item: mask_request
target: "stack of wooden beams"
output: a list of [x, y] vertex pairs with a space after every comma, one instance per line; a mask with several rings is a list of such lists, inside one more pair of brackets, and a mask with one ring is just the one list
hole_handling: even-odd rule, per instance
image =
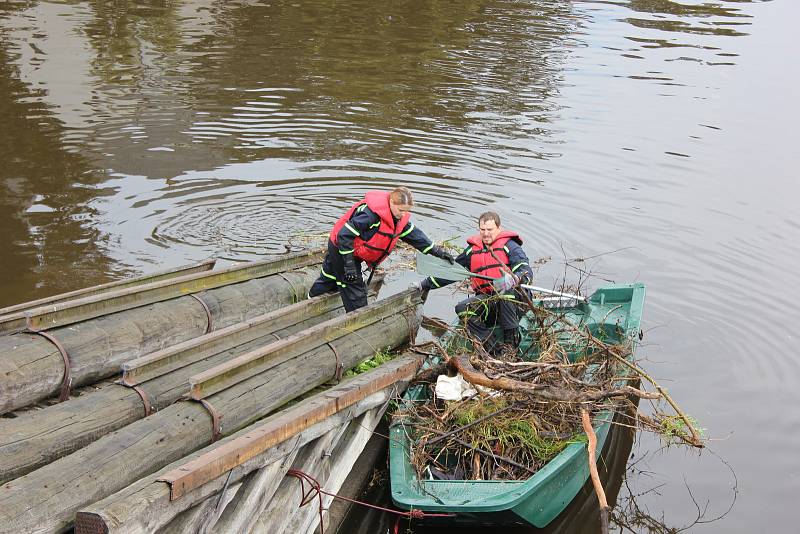
[[[319, 271], [321, 252], [304, 252], [216, 271], [207, 263], [0, 310], [0, 428], [0, 532], [141, 532], [232, 531], [311, 532], [327, 517], [312, 505], [288, 514], [284, 504], [299, 491], [299, 482], [283, 477], [291, 466], [315, 476], [327, 490], [337, 491], [372, 432], [390, 396], [409, 381], [420, 363], [417, 355], [407, 355], [275, 413], [277, 409], [330, 381], [380, 350], [408, 345], [419, 325], [420, 293], [411, 289], [345, 316], [337, 293], [309, 299], [305, 295]], [[191, 479], [175, 478], [191, 461]]]

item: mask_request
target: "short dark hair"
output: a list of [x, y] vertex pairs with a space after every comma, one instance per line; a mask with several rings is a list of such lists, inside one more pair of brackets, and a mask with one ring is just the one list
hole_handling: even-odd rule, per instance
[[407, 187], [401, 186], [395, 188], [390, 194], [390, 198], [395, 204], [408, 205], [413, 205], [413, 199], [411, 191]]
[[479, 225], [484, 222], [491, 220], [495, 222], [497, 227], [501, 227], [500, 216], [496, 212], [490, 211], [482, 213], [479, 217], [478, 221]]

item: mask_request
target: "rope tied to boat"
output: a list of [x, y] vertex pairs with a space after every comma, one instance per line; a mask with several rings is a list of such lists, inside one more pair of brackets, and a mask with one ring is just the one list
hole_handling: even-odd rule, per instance
[[[291, 476], [296, 478], [300, 481], [302, 496], [299, 507], [305, 506], [317, 497], [319, 505], [320, 534], [324, 534], [323, 517], [323, 505], [322, 496], [324, 495], [384, 512], [393, 514], [410, 519], [419, 519], [439, 517], [453, 517], [457, 514], [445, 513], [427, 513], [418, 509], [413, 509], [409, 511], [405, 511], [388, 508], [353, 499], [323, 490], [321, 485], [315, 478], [301, 470], [295, 469], [289, 469], [286, 476]], [[305, 486], [308, 482], [308, 488]]]

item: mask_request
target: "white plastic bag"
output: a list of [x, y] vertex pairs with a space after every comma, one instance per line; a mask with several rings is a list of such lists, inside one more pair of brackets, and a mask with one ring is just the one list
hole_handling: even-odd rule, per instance
[[453, 377], [449, 377], [446, 375], [440, 375], [437, 380], [435, 391], [436, 397], [443, 400], [459, 400], [471, 397], [478, 393], [469, 383], [465, 381], [460, 373]]

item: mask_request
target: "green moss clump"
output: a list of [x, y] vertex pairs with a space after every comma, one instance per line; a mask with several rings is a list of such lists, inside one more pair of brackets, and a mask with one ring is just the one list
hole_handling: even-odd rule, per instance
[[347, 371], [344, 375], [345, 378], [356, 376], [371, 370], [391, 360], [396, 356], [387, 349], [383, 349], [378, 351], [370, 358], [360, 363], [352, 369]]

